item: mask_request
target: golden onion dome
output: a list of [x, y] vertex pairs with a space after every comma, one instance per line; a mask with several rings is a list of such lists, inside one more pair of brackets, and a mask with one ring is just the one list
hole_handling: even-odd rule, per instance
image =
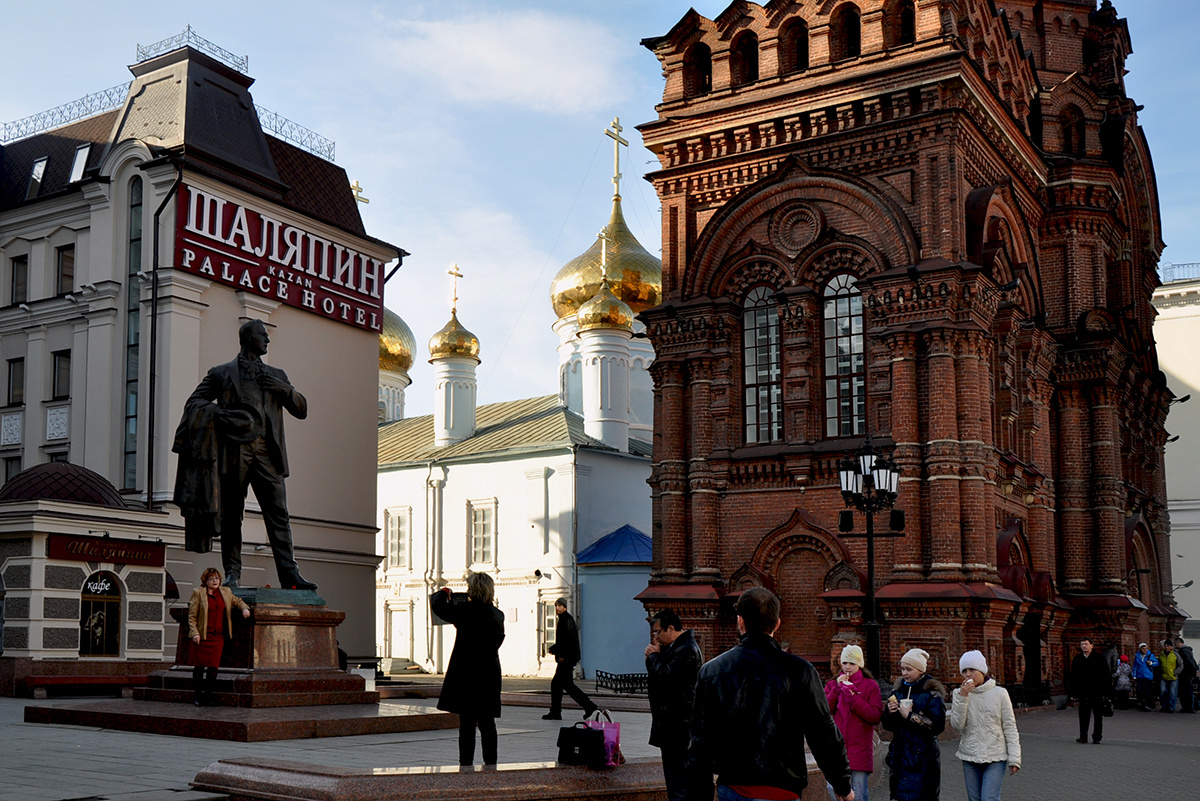
[[416, 347], [414, 333], [399, 315], [385, 307], [382, 327], [379, 337], [379, 369], [406, 374], [413, 364]]
[[595, 296], [580, 306], [576, 316], [579, 332], [604, 328], [631, 331], [633, 322], [633, 312], [630, 306], [615, 295], [610, 289], [607, 281], [602, 280], [599, 290]]
[[452, 311], [451, 317], [448, 323], [429, 340], [430, 361], [440, 358], [451, 357], [472, 358], [479, 362], [480, 344], [478, 338], [462, 326], [457, 319], [456, 311]]
[[[626, 304], [635, 314], [660, 304], [662, 288], [662, 262], [643, 248], [627, 226], [621, 210], [620, 197], [615, 196], [609, 224], [604, 228], [609, 240], [606, 248], [607, 272], [612, 293]], [[602, 241], [598, 235], [596, 242], [586, 251], [562, 267], [552, 281], [550, 294], [555, 313], [561, 319], [575, 313], [599, 292], [602, 276]]]

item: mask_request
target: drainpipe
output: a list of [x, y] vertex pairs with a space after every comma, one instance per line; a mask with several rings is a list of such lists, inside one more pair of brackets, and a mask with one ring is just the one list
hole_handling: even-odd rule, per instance
[[160, 217], [166, 207], [175, 196], [183, 179], [183, 164], [177, 161], [177, 177], [153, 216], [153, 247], [151, 281], [151, 317], [150, 340], [148, 402], [147, 500], [146, 510], [153, 511], [155, 453], [155, 436], [156, 414], [158, 304], [159, 288], [160, 244]]

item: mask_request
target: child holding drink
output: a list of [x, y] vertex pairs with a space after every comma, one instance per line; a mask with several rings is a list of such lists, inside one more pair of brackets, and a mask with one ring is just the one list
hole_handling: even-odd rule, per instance
[[937, 738], [946, 728], [945, 685], [926, 673], [929, 657], [925, 650], [914, 648], [905, 653], [900, 662], [900, 677], [895, 682], [885, 707], [882, 722], [885, 729], [894, 733], [886, 760], [890, 768], [890, 790], [893, 801], [938, 801], [940, 793], [940, 749]]

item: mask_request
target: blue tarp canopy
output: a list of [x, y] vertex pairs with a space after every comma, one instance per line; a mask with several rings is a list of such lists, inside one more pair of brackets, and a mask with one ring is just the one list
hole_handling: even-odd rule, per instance
[[652, 559], [652, 542], [650, 537], [631, 525], [626, 524], [601, 538], [586, 548], [577, 555], [576, 563], [580, 565], [604, 563], [650, 563]]

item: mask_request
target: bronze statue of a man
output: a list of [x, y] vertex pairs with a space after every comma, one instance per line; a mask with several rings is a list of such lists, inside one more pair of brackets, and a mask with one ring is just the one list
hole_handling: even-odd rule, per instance
[[240, 353], [234, 360], [211, 368], [188, 400], [172, 449], [180, 455], [174, 498], [186, 518], [188, 550], [204, 552], [211, 550], [211, 538], [219, 535], [226, 586], [237, 587], [241, 579], [242, 520], [247, 487], [252, 487], [262, 512], [281, 587], [316, 590], [317, 586], [300, 575], [294, 556], [284, 480], [289, 473], [284, 433], [284, 409], [299, 420], [307, 417], [307, 401], [290, 383], [284, 371], [261, 362], [270, 341], [264, 321], [252, 319], [239, 328]]

